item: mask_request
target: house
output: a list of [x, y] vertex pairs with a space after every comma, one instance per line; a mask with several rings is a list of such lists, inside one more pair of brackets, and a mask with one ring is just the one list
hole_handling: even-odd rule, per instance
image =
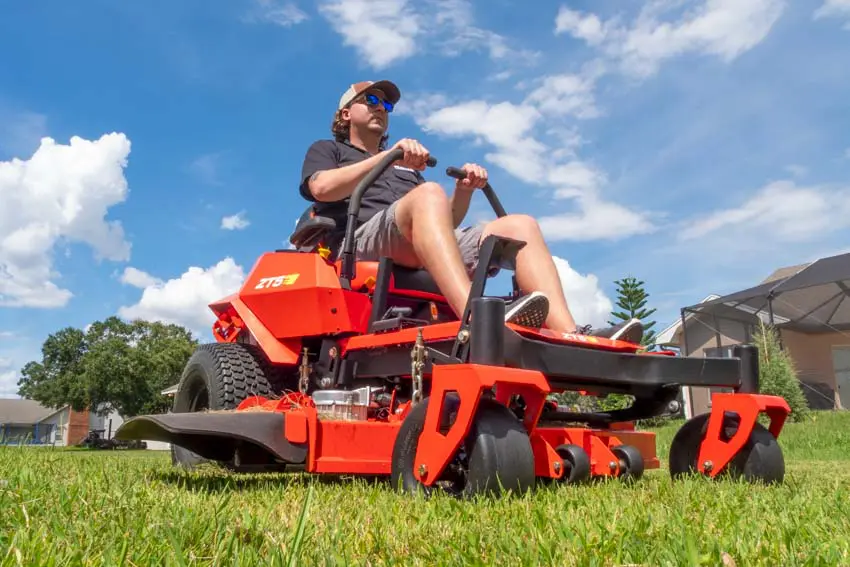
[[61, 446], [76, 445], [85, 437], [90, 429], [96, 429], [100, 422], [86, 411], [78, 412], [67, 406], [58, 409], [46, 407], [35, 401], [24, 399], [0, 399], [0, 444], [56, 445]]
[[[712, 294], [696, 304], [682, 309], [682, 316], [658, 334], [656, 345], [680, 348], [682, 356], [722, 356], [723, 347], [751, 342], [760, 321], [774, 324], [779, 332], [782, 346], [791, 356], [809, 406], [815, 409], [850, 409], [850, 252], [810, 262], [777, 269], [756, 286], [723, 296]], [[711, 388], [687, 387], [683, 391], [686, 417], [709, 411]]]
[[[77, 445], [91, 430], [103, 430], [103, 438], [112, 438], [123, 420], [117, 412], [98, 413], [87, 411], [79, 412], [67, 405], [59, 409], [46, 407], [35, 401], [26, 399], [0, 399], [0, 444], [15, 444], [69, 446]], [[170, 444], [155, 441], [147, 441], [147, 448], [154, 450], [169, 450]]]

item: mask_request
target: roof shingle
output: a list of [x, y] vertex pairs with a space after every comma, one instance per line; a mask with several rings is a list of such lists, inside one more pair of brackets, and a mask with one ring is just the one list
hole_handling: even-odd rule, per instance
[[34, 424], [54, 413], [56, 409], [46, 407], [35, 401], [24, 399], [0, 399], [0, 423], [17, 424]]

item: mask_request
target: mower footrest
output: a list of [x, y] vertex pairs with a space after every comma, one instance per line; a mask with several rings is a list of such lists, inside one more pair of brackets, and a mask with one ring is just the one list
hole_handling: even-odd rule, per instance
[[116, 432], [115, 438], [123, 440], [137, 439], [167, 442], [187, 449], [207, 459], [219, 461], [231, 461], [239, 448], [241, 460], [261, 458], [265, 461], [268, 457], [290, 463], [305, 463], [308, 450], [307, 444], [293, 444], [286, 440], [284, 414], [279, 412], [196, 412], [138, 416], [126, 421]]

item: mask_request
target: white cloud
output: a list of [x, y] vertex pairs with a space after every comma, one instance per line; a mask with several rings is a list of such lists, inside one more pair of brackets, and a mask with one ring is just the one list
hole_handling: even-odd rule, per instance
[[727, 237], [734, 234], [738, 239], [743, 232], [758, 240], [764, 240], [768, 235], [772, 243], [809, 241], [821, 238], [828, 232], [841, 230], [850, 227], [850, 186], [836, 188], [819, 186], [799, 187], [792, 181], [777, 181], [767, 185], [746, 201], [688, 222], [680, 234], [681, 239], [689, 240], [705, 237], [713, 233]]
[[753, 48], [765, 39], [785, 9], [786, 0], [705, 0], [695, 7], [687, 10], [677, 21], [663, 21], [658, 18], [667, 10], [681, 7], [682, 2], [676, 1], [655, 2], [646, 5], [631, 25], [622, 25], [619, 17], [603, 22], [594, 14], [587, 14], [562, 6], [556, 18], [555, 34], [566, 33], [598, 48], [607, 56], [621, 62], [622, 68], [628, 74], [643, 77], [654, 74], [664, 60], [689, 53], [716, 56], [728, 63]]
[[[418, 108], [413, 117], [423, 129], [448, 136], [473, 138], [475, 143], [492, 146], [495, 150], [485, 154], [485, 158], [526, 183], [553, 188], [553, 196], [559, 199], [575, 198], [580, 211], [570, 214], [555, 214], [539, 219], [546, 237], [552, 240], [564, 240], [621, 239], [632, 235], [650, 232], [653, 227], [645, 214], [631, 211], [618, 204], [607, 202], [601, 197], [601, 190], [606, 181], [606, 175], [591, 164], [569, 157], [570, 151], [555, 151], [533, 135], [543, 120], [543, 114], [534, 106], [527, 102], [519, 105], [508, 102], [492, 103], [476, 100], [438, 108], [429, 114]], [[551, 122], [543, 125], [552, 128]]]
[[120, 222], [106, 220], [109, 208], [124, 201], [129, 193], [123, 171], [130, 151], [130, 141], [122, 134], [112, 133], [92, 141], [73, 136], [68, 145], [58, 144], [52, 139], [44, 138], [39, 147], [29, 160], [15, 159], [0, 163], [0, 306], [52, 308], [65, 305], [72, 295], [69, 290], [61, 288], [54, 280], [60, 276], [53, 269], [51, 256], [57, 244], [75, 242], [87, 244], [98, 260], [127, 261], [130, 255], [130, 244], [126, 242]]
[[425, 130], [456, 137], [473, 137], [478, 144], [486, 143], [495, 147], [497, 151], [486, 154], [486, 158], [518, 178], [530, 183], [539, 183], [544, 174], [540, 156], [544, 155], [545, 146], [529, 135], [542, 115], [534, 107], [527, 105], [517, 105], [507, 102], [493, 104], [477, 100], [440, 108], [425, 116], [420, 116], [415, 119]]
[[133, 267], [127, 267], [125, 269], [120, 279], [121, 283], [142, 289], [162, 283], [159, 279], [143, 271]]
[[191, 266], [179, 277], [165, 281], [155, 278], [155, 283], [145, 286], [139, 301], [135, 305], [121, 307], [118, 312], [119, 316], [128, 320], [139, 319], [179, 324], [191, 330], [198, 336], [209, 331], [209, 326], [214, 322], [214, 317], [207, 304], [238, 291], [245, 277], [242, 267], [236, 264], [233, 259], [228, 257], [207, 268]]
[[584, 14], [570, 9], [563, 5], [556, 16], [555, 34], [567, 33], [579, 39], [582, 39], [591, 45], [599, 45], [604, 41], [608, 33], [608, 31], [602, 23], [598, 16], [594, 14]]
[[283, 27], [291, 27], [301, 23], [309, 19], [308, 15], [298, 7], [297, 2], [274, 0], [254, 0], [255, 7], [245, 16], [244, 21], [251, 23], [263, 22], [277, 25]]
[[243, 216], [245, 215], [244, 211], [234, 215], [223, 217], [221, 223], [221, 229], [226, 230], [241, 230], [248, 227], [251, 223]]
[[0, 398], [17, 397], [17, 392], [18, 388], [17, 383], [18, 378], [16, 370], [9, 370], [13, 365], [11, 358], [0, 357]]
[[620, 240], [626, 237], [654, 232], [655, 228], [647, 214], [630, 210], [616, 203], [599, 200], [593, 193], [577, 197], [578, 212], [549, 215], [539, 218], [538, 222], [545, 237], [550, 241], [568, 240], [577, 241], [606, 240]]
[[510, 47], [503, 35], [475, 26], [476, 20], [470, 0], [431, 0], [423, 4], [423, 19], [428, 19], [428, 15], [433, 15], [433, 25], [429, 24], [425, 28], [434, 38], [435, 44], [441, 46], [444, 53], [448, 55], [455, 55], [468, 50], [485, 49], [493, 60], [513, 59], [527, 63], [534, 62], [540, 54], [529, 50], [516, 50]]
[[352, 47], [374, 69], [381, 70], [417, 54], [434, 50], [448, 56], [454, 56], [467, 51], [485, 50], [492, 60], [518, 62], [525, 64], [532, 63], [540, 56], [537, 52], [512, 48], [504, 36], [476, 26], [476, 18], [469, 0], [328, 0], [319, 4], [319, 11], [328, 21], [334, 30], [343, 37], [344, 44]]
[[12, 338], [16, 334], [11, 331], [0, 331], [0, 338], [6, 339], [8, 338]]
[[579, 75], [566, 74], [549, 76], [542, 78], [542, 84], [527, 97], [526, 101], [536, 106], [542, 113], [558, 116], [564, 116], [573, 115], [578, 118], [594, 118], [599, 116], [600, 112], [595, 105], [594, 92], [594, 80], [590, 77], [583, 77]]
[[824, 18], [848, 18], [848, 22], [844, 25], [845, 29], [850, 29], [850, 0], [825, 0], [823, 4], [814, 12], [813, 17], [816, 20]]
[[413, 6], [408, 0], [333, 0], [319, 5], [319, 10], [326, 18], [335, 31], [343, 37], [344, 44], [353, 47], [374, 69], [383, 69], [414, 54], [417, 50], [417, 38], [422, 32], [419, 15], [414, 13]]
[[568, 261], [553, 255], [553, 260], [557, 269], [569, 308], [577, 325], [581, 326], [589, 324], [597, 328], [607, 326], [607, 321], [613, 308], [613, 303], [599, 287], [598, 278], [592, 274], [584, 276], [580, 274], [571, 267]]
[[0, 372], [0, 398], [18, 398], [17, 392], [18, 390], [18, 377], [17, 372], [13, 370], [14, 371], [6, 371]]

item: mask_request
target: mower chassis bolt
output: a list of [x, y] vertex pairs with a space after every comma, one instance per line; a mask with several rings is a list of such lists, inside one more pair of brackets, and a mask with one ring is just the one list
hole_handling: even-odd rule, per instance
[[424, 478], [427, 474], [427, 466], [424, 464], [420, 464], [418, 469], [419, 471], [420, 476]]
[[609, 467], [611, 471], [614, 471], [617, 467], [617, 463], [614, 461], [610, 461], [609, 463]]
[[458, 341], [462, 344], [464, 344], [468, 341], [469, 337], [469, 331], [465, 329], [461, 331], [460, 331], [457, 336]]
[[704, 471], [709, 472], [712, 470], [713, 466], [713, 462], [709, 460], [708, 460], [703, 463]]
[[561, 463], [556, 461], [553, 466], [553, 467], [555, 473], [559, 473], [561, 469]]

